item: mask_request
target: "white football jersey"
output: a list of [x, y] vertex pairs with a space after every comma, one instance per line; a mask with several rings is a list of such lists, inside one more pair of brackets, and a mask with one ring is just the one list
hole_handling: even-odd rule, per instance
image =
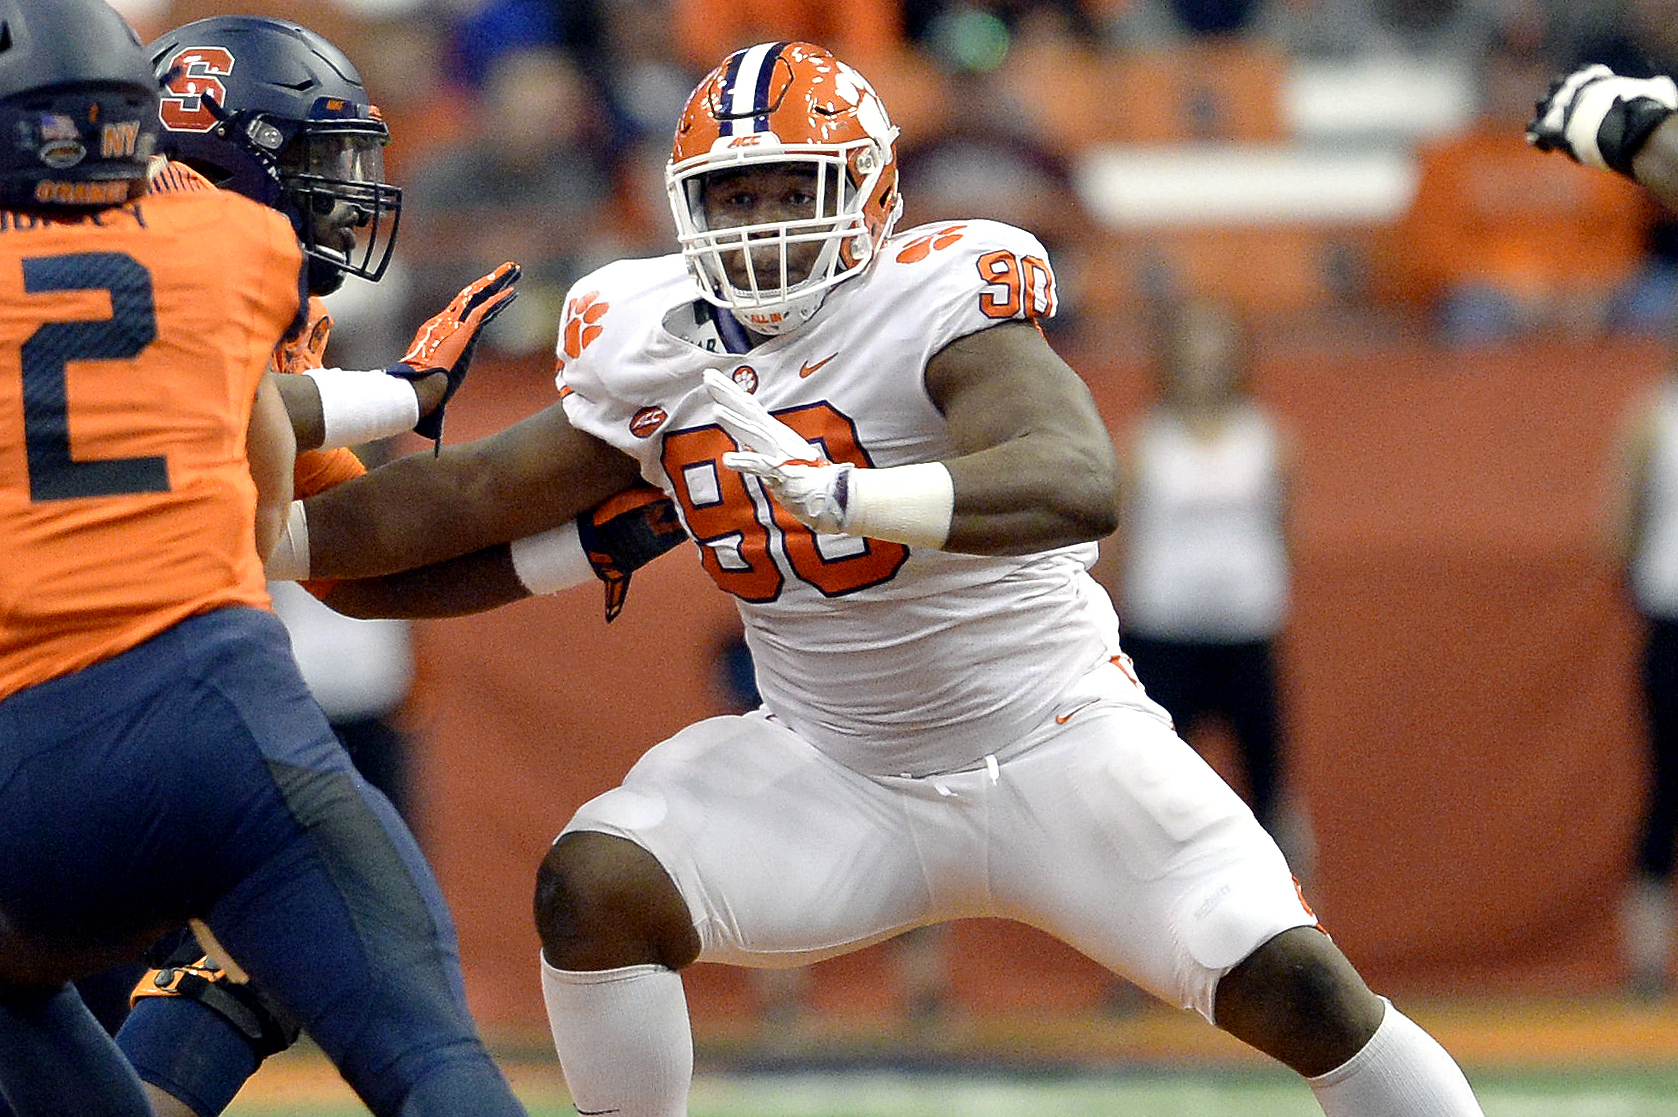
[[998, 222], [972, 221], [927, 225], [894, 235], [868, 272], [835, 288], [811, 323], [738, 355], [725, 352], [679, 255], [614, 263], [583, 278], [570, 290], [561, 324], [558, 383], [572, 424], [637, 458], [644, 478], [673, 496], [708, 574], [737, 599], [765, 704], [776, 716], [837, 760], [864, 772], [893, 775], [951, 771], [1027, 748], [1030, 732], [1051, 717], [1058, 697], [1086, 672], [1118, 654], [1117, 619], [1105, 593], [1086, 572], [1098, 550], [1093, 543], [1008, 558], [966, 555], [842, 535], [817, 535], [772, 502], [758, 480], [723, 467], [720, 458], [738, 447], [718, 424], [700, 373], [717, 368], [751, 391], [767, 409], [835, 460], [880, 468], [954, 457], [945, 422], [924, 389], [924, 367], [949, 342], [1002, 321], [1052, 315], [1055, 283], [1043, 247], [1032, 235]]

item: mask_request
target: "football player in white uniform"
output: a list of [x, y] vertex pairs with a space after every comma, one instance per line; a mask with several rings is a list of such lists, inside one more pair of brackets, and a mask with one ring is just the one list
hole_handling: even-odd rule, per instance
[[[1457, 1117], [1481, 1113], [1461, 1070], [1434, 1040], [1366, 986], [1304, 905], [1282, 855], [1237, 796], [1180, 740], [1129, 670], [1111, 604], [1085, 570], [1116, 521], [1115, 450], [1086, 386], [1047, 344], [1036, 322], [1055, 311], [1055, 274], [1034, 236], [994, 221], [950, 221], [892, 233], [899, 206], [893, 127], [869, 83], [820, 47], [780, 41], [735, 52], [694, 91], [678, 126], [667, 178], [681, 254], [608, 265], [572, 288], [560, 327], [560, 403], [491, 438], [400, 461], [309, 501], [291, 540], [317, 574], [364, 579], [434, 561], [499, 566], [460, 590], [478, 608], [546, 585], [548, 560], [539, 547], [498, 545], [551, 527], [644, 478], [673, 497], [708, 575], [738, 601], [765, 704], [756, 713], [703, 720], [648, 751], [618, 787], [578, 809], [540, 866], [535, 908], [543, 949], [540, 977], [562, 1067], [579, 1112], [654, 1117], [684, 1115], [693, 1062], [680, 969], [696, 960], [783, 967], [847, 952], [918, 926], [962, 917], [1007, 916], [1046, 930], [1171, 1003], [1189, 1007], [1303, 1074], [1333, 1117]], [[372, 611], [384, 582], [363, 582]]]

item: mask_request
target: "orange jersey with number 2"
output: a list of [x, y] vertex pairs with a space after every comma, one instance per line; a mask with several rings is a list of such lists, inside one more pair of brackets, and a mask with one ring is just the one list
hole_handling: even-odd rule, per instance
[[192, 614], [228, 604], [266, 605], [267, 596], [254, 536], [255, 491], [246, 457], [246, 433], [254, 394], [278, 341], [299, 315], [301, 254], [285, 218], [238, 195], [213, 190], [158, 195], [78, 221], [50, 222], [0, 211], [0, 697], [120, 653]]

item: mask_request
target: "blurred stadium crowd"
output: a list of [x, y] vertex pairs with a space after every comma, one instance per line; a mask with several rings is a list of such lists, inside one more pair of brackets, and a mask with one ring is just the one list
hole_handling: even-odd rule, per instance
[[[671, 245], [658, 170], [667, 153], [670, 124], [697, 77], [736, 44], [786, 37], [819, 40], [859, 67], [881, 91], [901, 127], [908, 225], [929, 216], [1001, 216], [1038, 232], [1056, 254], [1067, 321], [1107, 334], [1139, 298], [1186, 289], [1229, 296], [1265, 314], [1376, 307], [1418, 314], [1450, 340], [1470, 342], [1558, 324], [1576, 329], [1651, 328], [1663, 319], [1678, 268], [1678, 232], [1628, 185], [1588, 174], [1566, 175], [1511, 140], [1550, 78], [1588, 59], [1634, 75], [1678, 68], [1678, 21], [1656, 0], [845, 0], [277, 0], [262, 9], [315, 27], [356, 59], [396, 138], [387, 154], [391, 178], [409, 193], [400, 271], [351, 321], [339, 343], [381, 352], [414, 313], [453, 292], [459, 280], [516, 253], [527, 268], [520, 308], [494, 339], [514, 353], [548, 349], [559, 295], [576, 276], [616, 256], [661, 253]], [[124, 0], [119, 5], [145, 35], [225, 8], [208, 0]]]

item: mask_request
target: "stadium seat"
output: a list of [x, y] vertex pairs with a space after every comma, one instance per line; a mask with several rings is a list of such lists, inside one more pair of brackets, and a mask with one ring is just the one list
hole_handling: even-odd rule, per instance
[[1279, 51], [1257, 43], [1212, 41], [1127, 53], [1094, 50], [1064, 39], [1025, 43], [1000, 73], [1018, 102], [1027, 107], [1046, 140], [1068, 153], [1099, 142], [1154, 143], [1205, 141], [1276, 141], [1287, 137], [1283, 98], [1288, 62]]

